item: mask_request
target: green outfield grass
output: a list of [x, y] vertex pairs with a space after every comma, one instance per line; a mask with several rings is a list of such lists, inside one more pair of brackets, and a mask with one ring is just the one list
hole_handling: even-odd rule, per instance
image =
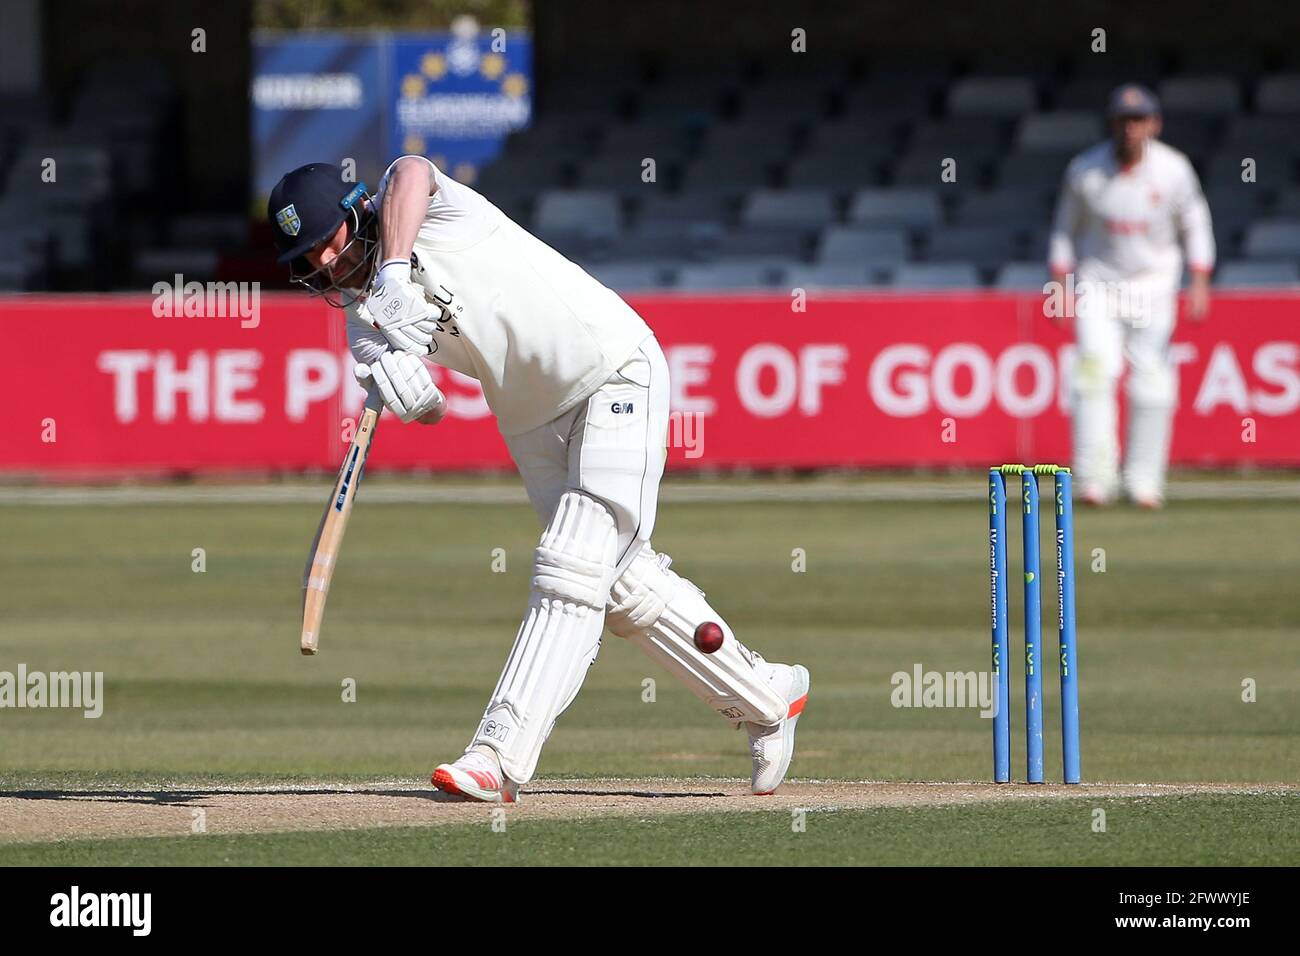
[[[458, 754], [472, 733], [513, 638], [526, 595], [537, 521], [526, 506], [368, 505], [363, 488], [331, 594], [318, 658], [298, 655], [301, 566], [320, 513], [317, 505], [223, 505], [0, 507], [0, 669], [104, 671], [105, 715], [94, 721], [68, 711], [1, 711], [0, 789], [39, 789], [185, 780], [424, 778], [433, 764]], [[974, 709], [897, 709], [889, 703], [895, 671], [979, 671], [988, 667], [986, 516], [979, 503], [670, 504], [661, 508], [656, 546], [675, 557], [674, 569], [696, 580], [745, 641], [769, 658], [806, 663], [814, 680], [792, 775], [804, 779], [985, 780], [990, 774], [990, 726]], [[1086, 781], [1300, 782], [1300, 612], [1293, 593], [1300, 576], [1300, 516], [1293, 501], [1180, 502], [1161, 513], [1076, 510], [1083, 771]], [[548, 777], [715, 775], [746, 779], [746, 742], [628, 644], [609, 635], [582, 693], [553, 734], [538, 771]], [[1060, 776], [1054, 668], [1046, 670], [1049, 775]], [[257, 847], [322, 837], [231, 837], [230, 853], [256, 859]], [[926, 810], [916, 828], [970, 813], [971, 827], [1013, 810], [987, 807], [990, 818], [964, 810]], [[853, 826], [869, 832], [875, 813], [821, 816], [819, 826]], [[537, 822], [539, 845], [569, 839], [560, 824]], [[1054, 631], [1055, 596], [1044, 586], [1044, 635]], [[1020, 634], [1020, 589], [1012, 587], [1013, 648]], [[1019, 683], [1013, 686], [1013, 726], [1022, 727]], [[1233, 798], [1205, 804], [1230, 821]], [[356, 703], [340, 700], [344, 680], [356, 681]], [[1257, 701], [1242, 702], [1243, 680], [1256, 682]], [[206, 572], [191, 571], [195, 548], [205, 550]], [[1018, 528], [1013, 519], [1011, 570], [1018, 568]], [[792, 571], [793, 549], [806, 554], [806, 572]], [[657, 680], [653, 703], [642, 701], [645, 679]], [[662, 822], [665, 827], [703, 827], [702, 819]], [[580, 831], [600, 846], [599, 832], [582, 822]], [[498, 547], [508, 570], [492, 570]], [[1052, 555], [1049, 521], [1042, 554]]]
[[[402, 827], [318, 833], [286, 833], [75, 841], [57, 844], [0, 845], [0, 865], [134, 866], [311, 865], [455, 866], [586, 865], [762, 866], [775, 865], [1017, 865], [1126, 866], [1205, 865], [1253, 867], [1294, 865], [1300, 833], [1300, 795], [1170, 797], [1157, 799], [1040, 801], [1024, 804], [807, 813], [797, 833], [790, 812], [719, 813], [558, 821], [522, 821], [494, 831], [488, 824], [417, 828]], [[1094, 829], [1098, 809], [1104, 811], [1105, 831]]]

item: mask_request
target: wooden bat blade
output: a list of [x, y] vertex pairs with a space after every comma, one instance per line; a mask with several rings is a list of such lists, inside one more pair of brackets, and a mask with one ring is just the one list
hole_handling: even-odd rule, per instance
[[347, 524], [362, 476], [379, 416], [379, 401], [376, 393], [368, 397], [353, 442], [343, 460], [330, 497], [327, 502], [310, 551], [303, 576], [303, 614], [300, 647], [302, 655], [313, 655], [317, 652], [326, 599], [338, 558]]

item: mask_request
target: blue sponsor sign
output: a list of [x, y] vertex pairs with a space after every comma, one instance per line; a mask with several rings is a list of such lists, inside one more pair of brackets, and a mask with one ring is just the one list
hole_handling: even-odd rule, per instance
[[261, 205], [282, 173], [310, 162], [355, 163], [356, 180], [376, 184], [393, 158], [406, 153], [426, 155], [455, 177], [472, 184], [480, 168], [498, 154], [505, 136], [530, 122], [532, 106], [532, 38], [518, 32], [485, 30], [459, 33], [256, 33], [252, 89], [255, 207]]
[[496, 156], [506, 135], [530, 122], [532, 98], [532, 42], [525, 34], [497, 31], [463, 35], [449, 34], [399, 35], [394, 38], [392, 53], [393, 98], [390, 116], [389, 152], [394, 156], [406, 153], [425, 154], [456, 179], [473, 183], [479, 168]]
[[255, 37], [252, 87], [254, 172], [255, 204], [262, 206], [278, 178], [289, 170], [311, 162], [356, 162], [356, 180], [375, 184], [387, 164], [379, 145], [384, 139], [387, 82], [382, 66], [380, 42], [373, 36], [338, 34], [264, 34]]

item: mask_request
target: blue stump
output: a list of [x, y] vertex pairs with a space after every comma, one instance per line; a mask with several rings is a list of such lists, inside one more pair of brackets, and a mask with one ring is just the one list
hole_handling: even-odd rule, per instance
[[1044, 783], [1044, 777], [1040, 564], [1040, 533], [1038, 477], [1032, 470], [1021, 473], [1025, 643], [1026, 778], [1029, 783]]
[[1063, 775], [1065, 784], [1080, 783], [1080, 743], [1075, 603], [1074, 538], [1072, 508], [1072, 483], [1070, 473], [1058, 471], [1055, 476], [1056, 545], [1057, 559], [1059, 659], [1062, 715]]
[[1004, 480], [1000, 470], [992, 469], [989, 474], [989, 541], [990, 599], [992, 646], [992, 674], [994, 683], [993, 754], [995, 782], [1004, 783], [1010, 781], [1010, 763], [1009, 650], [1007, 616], [1006, 559], [1006, 501]]

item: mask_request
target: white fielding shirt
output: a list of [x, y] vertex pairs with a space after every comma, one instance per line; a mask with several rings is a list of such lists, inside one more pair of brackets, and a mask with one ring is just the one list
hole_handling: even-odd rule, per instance
[[1142, 278], [1176, 287], [1181, 277], [1184, 246], [1189, 269], [1208, 272], [1214, 267], [1215, 249], [1209, 209], [1192, 165], [1183, 153], [1155, 139], [1147, 142], [1141, 159], [1130, 168], [1121, 168], [1111, 142], [1100, 143], [1075, 157], [1067, 167], [1050, 238], [1049, 260], [1053, 272], [1074, 272], [1089, 279], [1103, 281]]
[[[414, 245], [415, 266], [411, 276], [444, 310], [428, 360], [479, 380], [502, 435], [520, 435], [558, 417], [594, 393], [632, 354], [652, 332], [641, 317], [617, 295], [575, 264], [523, 229], [476, 191], [448, 177], [429, 162], [436, 187]], [[348, 340], [356, 361], [370, 363], [391, 347], [383, 335], [360, 318], [356, 305], [346, 307]], [[376, 195], [380, 208], [395, 161], [382, 179]]]

